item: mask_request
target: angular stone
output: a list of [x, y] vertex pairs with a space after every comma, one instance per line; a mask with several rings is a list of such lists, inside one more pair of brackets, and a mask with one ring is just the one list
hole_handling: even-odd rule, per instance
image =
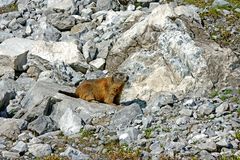
[[78, 150], [70, 146], [68, 146], [66, 150], [64, 152], [60, 153], [61, 156], [65, 156], [71, 159], [76, 160], [88, 160], [90, 158], [89, 155], [85, 154]]
[[216, 108], [216, 113], [220, 115], [222, 114], [229, 109], [229, 105], [228, 102], [224, 102]]
[[48, 116], [39, 116], [37, 119], [28, 124], [28, 129], [37, 133], [40, 135], [45, 133], [57, 130], [57, 127], [54, 121]]
[[96, 48], [95, 43], [92, 43], [94, 42], [90, 40], [86, 42], [83, 46], [83, 52], [82, 50], [83, 54], [83, 55], [87, 62], [91, 61], [92, 60], [96, 57], [96, 50], [97, 52]]
[[217, 147], [216, 143], [210, 140], [206, 141], [208, 142], [202, 143], [201, 143], [197, 145], [200, 149], [210, 151], [211, 152], [216, 151]]
[[111, 126], [114, 128], [125, 128], [132, 122], [136, 119], [141, 117], [143, 114], [143, 113], [139, 105], [135, 103], [134, 104], [127, 106], [123, 108], [116, 113], [114, 115], [111, 120]]
[[124, 131], [120, 131], [117, 133], [119, 137], [120, 142], [124, 144], [125, 143], [130, 144], [135, 141], [136, 141], [138, 136], [140, 133], [137, 129], [133, 127], [128, 127], [130, 128], [126, 128]]
[[22, 130], [26, 129], [27, 125], [27, 122], [21, 119], [15, 119], [11, 118], [13, 119], [0, 118], [1, 129], [0, 130], [0, 136], [5, 136], [11, 139], [15, 140], [19, 137], [18, 136]]
[[41, 157], [49, 155], [52, 153], [52, 149], [50, 145], [48, 144], [31, 144], [33, 145], [29, 145], [29, 153], [33, 154], [35, 157]]
[[193, 111], [189, 109], [183, 108], [179, 113], [184, 116], [187, 116], [191, 117], [193, 113]]
[[94, 60], [89, 63], [89, 64], [93, 66], [97, 69], [101, 70], [104, 69], [105, 61], [106, 60], [102, 58], [98, 58]]
[[205, 103], [207, 104], [204, 104], [199, 107], [198, 106], [198, 111], [200, 114], [201, 115], [208, 115], [212, 113], [215, 109], [215, 106], [214, 105], [210, 103]]
[[13, 159], [17, 159], [21, 157], [20, 156], [19, 153], [7, 151], [2, 151], [2, 154], [3, 158]]
[[61, 131], [66, 135], [70, 135], [74, 134], [79, 133], [81, 128], [83, 128], [83, 123], [84, 125], [83, 121], [79, 115], [80, 114], [78, 114], [71, 109], [69, 107], [64, 114], [62, 116], [59, 121], [59, 126]]
[[19, 153], [20, 155], [24, 153], [28, 150], [28, 148], [27, 144], [22, 141], [20, 141], [16, 143], [11, 149], [11, 151]]

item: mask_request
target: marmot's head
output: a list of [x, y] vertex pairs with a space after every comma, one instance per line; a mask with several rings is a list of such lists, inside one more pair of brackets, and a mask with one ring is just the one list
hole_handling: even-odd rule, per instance
[[114, 73], [112, 77], [113, 77], [113, 81], [116, 82], [124, 82], [124, 83], [128, 81], [129, 77], [129, 76], [125, 74], [120, 72], [115, 72], [117, 73]]

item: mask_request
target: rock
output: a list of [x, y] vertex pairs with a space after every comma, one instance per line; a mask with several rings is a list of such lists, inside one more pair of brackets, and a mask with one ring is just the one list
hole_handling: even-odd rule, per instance
[[[45, 95], [47, 96], [42, 98], [43, 99], [37, 99], [34, 103], [33, 101], [33, 106], [28, 106], [28, 104], [24, 104], [24, 101], [27, 101], [26, 103], [30, 102], [28, 100], [30, 99], [27, 99], [31, 97], [26, 97], [23, 99], [22, 104], [24, 108], [27, 108], [27, 110], [24, 114], [23, 112], [20, 117], [16, 117], [19, 115], [17, 114], [14, 116], [17, 118], [19, 118], [23, 119], [29, 122], [30, 122], [37, 120], [31, 124], [33, 130], [34, 129], [36, 132], [35, 128], [36, 129], [41, 132], [42, 130], [44, 133], [44, 129], [51, 129], [49, 128], [44, 128], [52, 124], [52, 121], [48, 118], [45, 119], [44, 116], [47, 116], [51, 114], [52, 110], [52, 106], [56, 103], [60, 101], [61, 100]], [[39, 120], [43, 119], [41, 118], [40, 117], [42, 117], [45, 122], [46, 123], [42, 125], [44, 126], [38, 126], [41, 127], [37, 129], [35, 125], [36, 124], [38, 124]], [[38, 118], [38, 116], [40, 119], [36, 120]], [[28, 96], [28, 94], [26, 95]], [[40, 98], [42, 97], [38, 97]], [[52, 127], [54, 127], [53, 125]], [[40, 103], [37, 103], [38, 102]]]
[[208, 115], [212, 113], [215, 109], [215, 106], [214, 105], [210, 103], [205, 103], [207, 104], [204, 104], [198, 107], [198, 111], [200, 115]]
[[7, 80], [1, 80], [0, 83], [0, 91], [1, 89], [0, 98], [0, 111], [5, 110], [6, 106], [8, 105], [10, 100], [11, 100], [12, 98], [13, 100], [16, 95], [16, 91], [20, 90], [20, 88], [18, 84], [13, 80], [9, 79], [5, 79]]
[[104, 69], [105, 61], [106, 60], [102, 58], [98, 58], [94, 60], [89, 63], [91, 65], [95, 68], [100, 70]]
[[223, 102], [222, 104], [217, 107], [216, 108], [216, 113], [220, 115], [225, 114], [223, 113], [229, 109], [229, 105], [228, 102]]
[[112, 6], [112, 2], [108, 0], [98, 0], [96, 6], [98, 11], [105, 10], [110, 10]]
[[212, 4], [213, 7], [220, 6], [228, 5], [230, 3], [224, 0], [214, 0], [214, 2]]
[[17, 159], [21, 157], [20, 156], [19, 153], [7, 151], [2, 151], [2, 154], [3, 158], [13, 159]]
[[48, 0], [47, 3], [47, 7], [49, 8], [53, 8], [67, 10], [70, 8], [74, 7], [74, 5], [72, 1], [70, 0]]
[[97, 52], [95, 44], [93, 41], [90, 40], [86, 42], [83, 46], [83, 52], [82, 50], [83, 54], [83, 55], [86, 61], [88, 62], [92, 60], [96, 57], [96, 50]]
[[[3, 43], [0, 44], [0, 54], [3, 55], [16, 56], [20, 55], [29, 51], [28, 54], [32, 54], [40, 57], [51, 62], [58, 61], [62, 61], [68, 64], [79, 62], [84, 59], [83, 58], [79, 52], [77, 48], [77, 45], [72, 42], [55, 42], [35, 41], [27, 39], [16, 38], [6, 39]], [[16, 44], [13, 47], [12, 44]], [[20, 46], [22, 47], [17, 47]]]
[[211, 140], [208, 140], [204, 143], [197, 144], [197, 145], [200, 149], [205, 150], [212, 152], [216, 151], [217, 147], [216, 143]]
[[52, 153], [52, 149], [50, 145], [48, 144], [31, 144], [33, 145], [29, 145], [29, 153], [30, 153], [36, 157], [41, 157], [49, 155]]
[[50, 117], [46, 116], [39, 116], [37, 119], [28, 124], [28, 129], [37, 133], [40, 135], [41, 135], [48, 132], [55, 131], [57, 128], [55, 123]]
[[158, 111], [162, 106], [170, 104], [168, 105], [170, 105], [177, 101], [177, 99], [175, 95], [171, 93], [167, 92], [159, 92], [155, 94], [154, 94], [149, 101], [148, 104], [146, 108], [146, 110], [149, 110], [153, 112], [156, 111]]
[[152, 142], [154, 143], [150, 145], [151, 154], [154, 155], [161, 155], [159, 154], [163, 152], [163, 147], [162, 149], [161, 145], [159, 141], [154, 141], [156, 142]]
[[140, 133], [136, 128], [130, 127], [131, 128], [127, 128], [123, 131], [120, 131], [117, 133], [120, 141], [120, 143], [124, 144], [127, 143], [125, 144], [130, 144], [135, 141], [136, 141], [138, 136]]
[[48, 22], [59, 30], [62, 31], [70, 30], [75, 24], [75, 18], [73, 16], [65, 14], [55, 13], [53, 14], [51, 14], [47, 16], [47, 20]]
[[24, 154], [28, 149], [28, 148], [27, 144], [22, 141], [20, 141], [16, 143], [11, 149], [11, 151], [16, 152], [20, 155]]
[[191, 117], [193, 113], [193, 111], [189, 109], [184, 108], [180, 111], [179, 112], [181, 115]]
[[135, 103], [129, 106], [127, 106], [120, 110], [116, 113], [113, 116], [111, 120], [111, 126], [114, 128], [125, 128], [132, 122], [136, 119], [141, 117], [143, 114], [141, 109], [139, 105]]
[[0, 4], [0, 8], [5, 7], [11, 4], [13, 4], [17, 1], [15, 0], [3, 0], [5, 1], [1, 1]]
[[37, 29], [32, 30], [31, 28], [27, 26], [26, 29], [26, 33], [28, 28], [29, 30], [27, 34], [32, 35], [30, 36], [34, 38], [33, 39], [39, 40], [50, 41], [59, 41], [60, 37], [61, 39], [62, 33], [60, 31], [53, 26], [48, 23], [47, 23], [45, 19], [44, 19], [39, 22], [41, 23], [36, 25], [38, 25]]
[[0, 136], [5, 136], [13, 140], [15, 140], [19, 137], [18, 136], [22, 130], [26, 129], [27, 125], [27, 122], [21, 119], [10, 119], [0, 118], [1, 128], [0, 132]]
[[0, 43], [1, 43], [5, 40], [13, 37], [13, 35], [11, 33], [0, 31]]
[[106, 59], [108, 55], [108, 53], [111, 47], [111, 42], [109, 41], [101, 41], [101, 42], [96, 44], [97, 49], [98, 53], [97, 56], [98, 58], [102, 58]]
[[5, 78], [14, 77], [15, 74], [14, 67], [12, 60], [12, 58], [8, 56], [2, 55], [0, 55], [0, 69], [1, 67], [0, 73], [0, 77], [8, 75], [10, 76]]
[[183, 116], [185, 117], [181, 117], [176, 120], [176, 124], [179, 125], [187, 125], [185, 124], [189, 123], [190, 119], [188, 116]]
[[65, 156], [73, 160], [88, 160], [90, 158], [89, 155], [87, 155], [76, 149], [70, 146], [68, 146], [66, 150], [64, 152], [60, 153], [61, 156]]
[[222, 139], [216, 143], [218, 147], [219, 146], [222, 147], [231, 148], [232, 146], [232, 145], [228, 139], [224, 138]]
[[217, 159], [208, 152], [209, 151], [203, 150], [198, 154], [200, 155], [199, 158], [202, 159], [215, 160]]
[[59, 121], [59, 125], [60, 129], [64, 134], [65, 135], [70, 135], [75, 134], [80, 132], [80, 131], [83, 127], [84, 123], [80, 116], [75, 112], [72, 109], [68, 108], [62, 116]]

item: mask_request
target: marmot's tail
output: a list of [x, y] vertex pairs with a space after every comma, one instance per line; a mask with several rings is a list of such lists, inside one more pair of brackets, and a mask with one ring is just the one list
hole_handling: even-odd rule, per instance
[[78, 98], [80, 97], [76, 97], [78, 96], [74, 93], [72, 93], [64, 91], [58, 90], [58, 92], [66, 95], [71, 97]]

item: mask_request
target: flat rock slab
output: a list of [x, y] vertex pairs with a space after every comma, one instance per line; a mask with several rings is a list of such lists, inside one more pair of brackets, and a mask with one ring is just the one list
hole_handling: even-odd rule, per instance
[[56, 61], [63, 61], [68, 64], [77, 63], [78, 63], [83, 60], [83, 56], [82, 56], [77, 48], [77, 45], [72, 42], [55, 42], [37, 41], [21, 38], [11, 38], [6, 40], [0, 44], [0, 55], [8, 55], [12, 57], [20, 55], [27, 52], [30, 54], [36, 55], [42, 58], [51, 62]]

